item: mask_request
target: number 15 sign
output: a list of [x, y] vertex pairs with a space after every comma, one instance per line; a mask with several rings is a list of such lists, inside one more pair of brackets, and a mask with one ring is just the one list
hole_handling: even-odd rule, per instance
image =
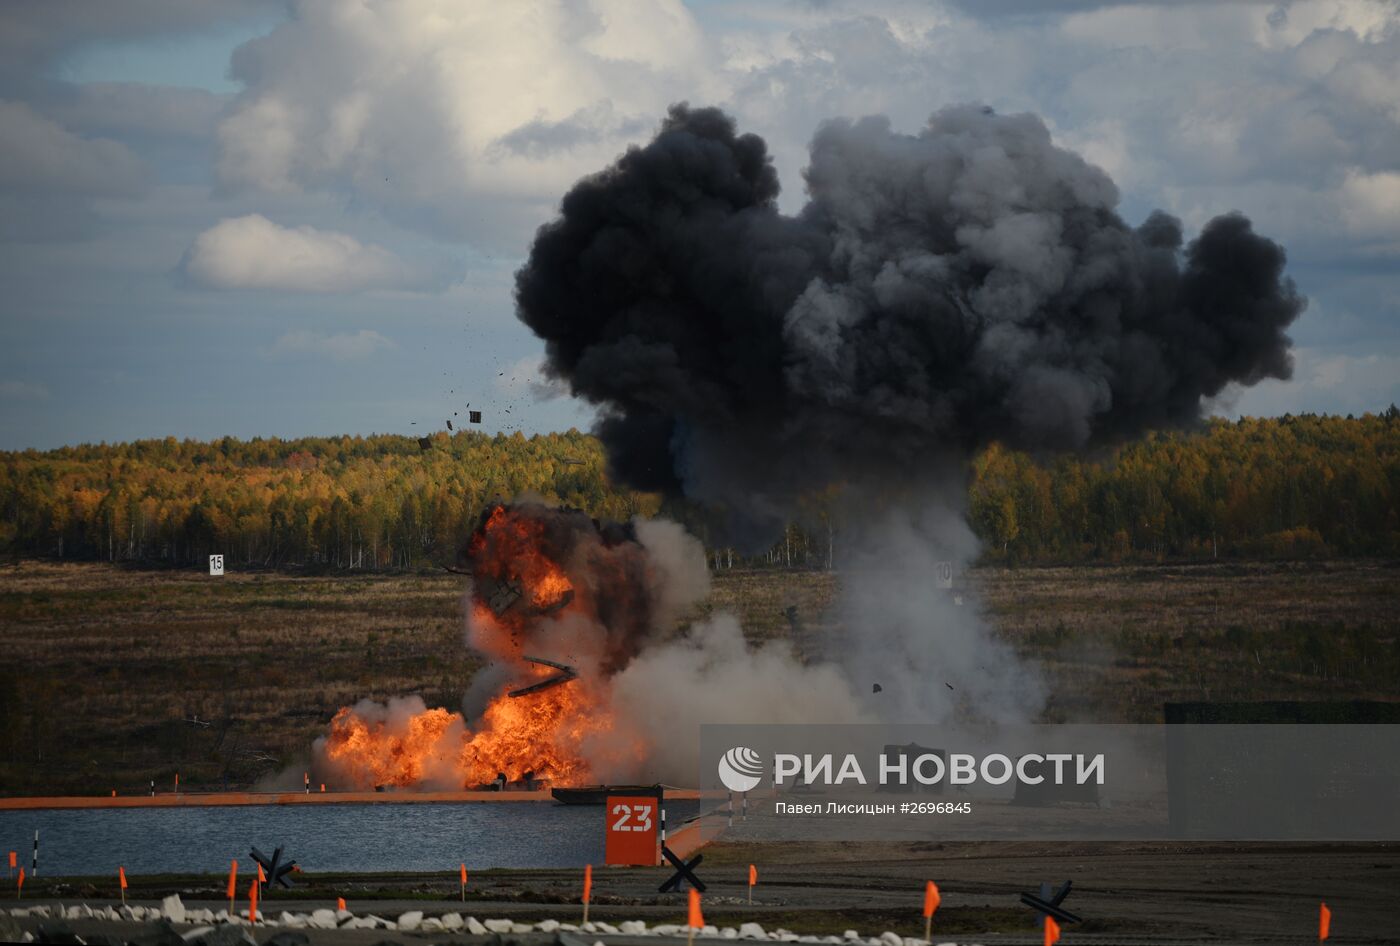
[[657, 845], [659, 812], [659, 799], [649, 796], [607, 796], [606, 804], [605, 864], [612, 865], [654, 866], [659, 862]]

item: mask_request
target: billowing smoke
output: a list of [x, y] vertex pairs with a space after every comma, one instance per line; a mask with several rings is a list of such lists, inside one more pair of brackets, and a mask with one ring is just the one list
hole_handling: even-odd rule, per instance
[[934, 563], [972, 559], [976, 545], [965, 523], [967, 460], [992, 440], [1032, 450], [1076, 450], [1199, 421], [1202, 399], [1292, 371], [1287, 328], [1306, 306], [1284, 271], [1285, 253], [1238, 212], [1216, 217], [1189, 243], [1178, 220], [1160, 211], [1135, 228], [1117, 215], [1118, 190], [1103, 171], [1055, 144], [1039, 118], [968, 106], [939, 110], [915, 136], [893, 132], [885, 118], [829, 121], [817, 129], [804, 175], [809, 202], [793, 217], [778, 211], [779, 182], [763, 142], [716, 109], [676, 105], [653, 140], [572, 187], [557, 218], [541, 227], [516, 284], [519, 316], [547, 345], [546, 372], [601, 409], [598, 427], [615, 477], [632, 486], [691, 497], [727, 512], [730, 543], [754, 549], [770, 544], [807, 494], [836, 485], [844, 491], [842, 638], [831, 642], [850, 679], [884, 718], [926, 721], [967, 709], [992, 718], [1031, 715], [1044, 697], [1040, 682], [986, 629], [972, 600], [933, 589]]
[[460, 712], [428, 706], [416, 696], [344, 707], [312, 749], [316, 778], [338, 787], [481, 788], [499, 780], [560, 785], [661, 779], [685, 785], [695, 781], [696, 722], [851, 721], [861, 718], [859, 704], [835, 668], [805, 666], [784, 641], [751, 652], [732, 618], [720, 617], [678, 633], [678, 621], [708, 591], [709, 577], [701, 544], [673, 522], [637, 520], [624, 524], [595, 521], [577, 510], [523, 502], [490, 506], [467, 542], [465, 560], [472, 573], [467, 599], [467, 645], [491, 662], [474, 677]]
[[474, 680], [460, 714], [412, 700], [344, 708], [316, 748], [316, 767], [340, 785], [469, 786], [507, 780], [691, 779], [696, 723], [1029, 718], [1043, 702], [1043, 684], [980, 620], [974, 596], [935, 588], [935, 564], [972, 559], [977, 545], [965, 521], [967, 458], [991, 440], [1038, 450], [1080, 449], [1198, 420], [1203, 397], [1291, 372], [1286, 330], [1305, 305], [1284, 273], [1284, 252], [1237, 213], [1215, 218], [1188, 244], [1178, 221], [1158, 211], [1135, 229], [1116, 215], [1117, 191], [1105, 173], [1055, 145], [1039, 119], [962, 106], [936, 113], [917, 136], [894, 134], [884, 119], [827, 122], [812, 141], [807, 205], [794, 217], [777, 210], [778, 181], [761, 138], [741, 134], [719, 110], [674, 107], [654, 140], [569, 191], [558, 219], [542, 227], [516, 285], [520, 316], [547, 344], [547, 372], [602, 409], [599, 431], [619, 481], [708, 502], [726, 511], [736, 545], [765, 545], [811, 492], [838, 485], [842, 495], [840, 633], [827, 643], [830, 662], [799, 662], [785, 643], [751, 651], [733, 619], [721, 615], [675, 637], [676, 620], [708, 590], [701, 547], [672, 523], [607, 524], [532, 502], [492, 507], [469, 540], [468, 644], [492, 661]]
[[617, 479], [721, 504], [736, 516], [737, 542], [766, 543], [803, 493], [833, 482], [908, 483], [995, 439], [1020, 448], [1075, 449], [1198, 420], [1201, 402], [1234, 381], [1245, 385], [1290, 374], [1288, 327], [1306, 304], [1283, 273], [1285, 254], [1238, 213], [1215, 218], [1185, 247], [1180, 222], [1159, 211], [1135, 229], [1116, 215], [1117, 189], [1104, 172], [1054, 144], [1039, 118], [964, 106], [938, 111], [916, 136], [894, 133], [885, 118], [829, 121], [816, 132], [805, 176], [809, 202], [795, 217], [778, 212], [778, 181], [764, 143], [719, 111], [677, 105], [649, 144], [631, 149], [611, 167], [579, 182], [564, 198], [559, 218], [542, 227], [517, 281], [519, 316], [547, 345], [546, 370], [603, 411], [599, 429]]

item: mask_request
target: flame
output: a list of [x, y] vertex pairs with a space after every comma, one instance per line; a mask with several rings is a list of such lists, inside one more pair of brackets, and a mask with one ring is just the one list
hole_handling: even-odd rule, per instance
[[561, 571], [554, 569], [544, 575], [536, 584], [532, 585], [532, 600], [535, 605], [543, 608], [553, 606], [563, 599], [566, 594], [574, 589], [572, 584]]
[[461, 714], [441, 708], [428, 708], [401, 719], [377, 719], [352, 707], [342, 708], [331, 721], [329, 733], [320, 745], [321, 757], [339, 777], [337, 781], [358, 787], [373, 787], [469, 789], [490, 785], [502, 773], [513, 783], [530, 777], [544, 785], [578, 785], [595, 780], [591, 766], [578, 749], [582, 742], [614, 728], [602, 694], [572, 685], [555, 687], [524, 698], [512, 698], [499, 693], [484, 710], [477, 732], [469, 732]]
[[[641, 554], [618, 543], [603, 547], [596, 522], [542, 507], [497, 505], [488, 512], [468, 543], [466, 553], [479, 584], [504, 582], [523, 590], [521, 601], [496, 610], [475, 591], [468, 606], [468, 641], [475, 650], [506, 663], [513, 679], [499, 690], [474, 722], [448, 709], [423, 707], [420, 701], [392, 701], [387, 708], [371, 704], [343, 708], [332, 718], [327, 735], [316, 744], [319, 758], [335, 783], [362, 788], [379, 786], [469, 789], [490, 785], [502, 773], [511, 782], [527, 779], [550, 785], [579, 785], [598, 780], [584, 746], [614, 766], [619, 760], [641, 762], [649, 749], [641, 739], [627, 734], [612, 710], [609, 673], [620, 665], [607, 622], [598, 615], [594, 602], [611, 588], [608, 601], [634, 603], [645, 610], [645, 595], [613, 584], [632, 580], [639, 570], [622, 567], [620, 558]], [[556, 671], [523, 660], [528, 653], [579, 666], [580, 678], [517, 698], [507, 692], [550, 677]], [[596, 546], [602, 554], [576, 554], [585, 546]], [[645, 613], [626, 625], [645, 624]]]

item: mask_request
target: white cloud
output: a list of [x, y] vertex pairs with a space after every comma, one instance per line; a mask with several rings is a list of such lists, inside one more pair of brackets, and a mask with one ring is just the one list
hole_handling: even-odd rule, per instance
[[27, 382], [15, 380], [0, 381], [0, 400], [29, 401], [38, 401], [47, 400], [50, 396], [49, 390], [44, 386]]
[[1389, 237], [1400, 240], [1400, 172], [1391, 171], [1368, 174], [1354, 169], [1347, 174], [1341, 189], [1341, 204], [1343, 217], [1349, 229], [1360, 235]]
[[1296, 350], [1294, 379], [1287, 382], [1268, 380], [1248, 389], [1234, 389], [1222, 400], [1217, 412], [1224, 416], [1274, 416], [1286, 413], [1327, 412], [1357, 414], [1382, 411], [1393, 403], [1400, 403], [1400, 355], [1381, 353], [1355, 355], [1305, 347]]
[[978, 20], [975, 5], [881, 0], [759, 7], [724, 4], [688, 9], [676, 0], [661, 2], [525, 0], [505, 6], [481, 0], [296, 5], [292, 20], [236, 51], [233, 73], [247, 85], [220, 126], [218, 172], [226, 187], [266, 192], [329, 190], [427, 233], [518, 250], [576, 178], [605, 166], [630, 142], [646, 137], [673, 101], [723, 105], [771, 143], [785, 186], [784, 207], [800, 203], [805, 144], [821, 120], [837, 115], [889, 114], [897, 127], [913, 128], [938, 107], [967, 100], [1044, 114], [1067, 144], [1082, 146], [1141, 201], [1159, 202], [1165, 189], [1267, 182], [1330, 196], [1347, 166], [1370, 173], [1393, 168], [1400, 136], [1400, 18], [1393, 5], [1363, 1], [1278, 7], [1269, 3], [1125, 4], [1070, 0], [1049, 6], [1006, 0], [1000, 12], [1072, 13], [1048, 25], [1039, 17]]
[[377, 352], [395, 347], [393, 342], [376, 331], [363, 329], [352, 333], [322, 333], [306, 330], [294, 330], [279, 337], [267, 353], [273, 357], [307, 355], [324, 356], [336, 361], [362, 360]]
[[210, 289], [253, 289], [310, 292], [350, 292], [371, 290], [423, 288], [432, 281], [441, 289], [441, 278], [406, 262], [384, 247], [363, 243], [345, 233], [308, 227], [285, 228], [256, 213], [224, 220], [197, 236], [180, 262], [180, 271], [191, 284]]
[[46, 103], [46, 112], [72, 130], [88, 135], [122, 136], [135, 139], [183, 140], [204, 143], [212, 138], [220, 113], [232, 97], [200, 89], [150, 85], [128, 82], [92, 82], [63, 88]]
[[110, 139], [80, 137], [22, 102], [0, 101], [0, 188], [30, 196], [40, 193], [66, 196], [109, 197], [132, 196], [140, 190], [145, 176], [145, 166], [125, 145]]
[[120, 3], [88, 2], [81, 5], [39, 1], [0, 3], [0, 75], [8, 71], [38, 73], [43, 66], [75, 48], [94, 43], [113, 42], [157, 36], [176, 36], [206, 29], [214, 25], [253, 20], [275, 10], [280, 0], [124, 0]]
[[[715, 97], [704, 70], [705, 39], [680, 0], [592, 0], [588, 2], [463, 0], [449, 5], [429, 0], [402, 0], [396, 3], [345, 2], [295, 5], [293, 19], [235, 51], [232, 73], [247, 86], [219, 130], [218, 174], [227, 187], [272, 192], [317, 189], [344, 191], [402, 223], [455, 238], [469, 235], [485, 243], [496, 237], [501, 215], [512, 216], [512, 239], [525, 236], [521, 217], [545, 214], [542, 196], [559, 194], [573, 179], [610, 161], [639, 130], [654, 127], [667, 104], [678, 99]], [[524, 201], [533, 208], [525, 215], [512, 214], [511, 205]], [[538, 147], [552, 138], [569, 147]]]

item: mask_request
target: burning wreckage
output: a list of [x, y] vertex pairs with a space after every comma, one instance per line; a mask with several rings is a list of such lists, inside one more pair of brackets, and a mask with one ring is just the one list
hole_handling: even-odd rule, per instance
[[[522, 607], [528, 615], [545, 616], [561, 610], [573, 600], [573, 589], [569, 589], [553, 601], [543, 606], [532, 604], [519, 580], [510, 578], [500, 579], [486, 575], [474, 583], [474, 595], [477, 600], [486, 604], [497, 618], [502, 617], [513, 608]], [[521, 660], [540, 667], [553, 668], [557, 673], [542, 680], [508, 691], [507, 696], [514, 698], [526, 696], [576, 679], [579, 672], [572, 666], [541, 657], [522, 655]], [[521, 606], [522, 599], [528, 602]]]
[[612, 680], [659, 630], [673, 624], [655, 560], [633, 525], [599, 522], [576, 510], [526, 503], [489, 506], [465, 546], [463, 568], [451, 570], [471, 577], [467, 608], [467, 644], [488, 661], [464, 699], [467, 713], [427, 707], [417, 697], [344, 707], [333, 717], [328, 734], [315, 743], [315, 764], [331, 784], [361, 788], [500, 788], [505, 782], [572, 786], [596, 780], [596, 763], [605, 762], [612, 773], [645, 756], [645, 745], [615, 716], [611, 703]]

